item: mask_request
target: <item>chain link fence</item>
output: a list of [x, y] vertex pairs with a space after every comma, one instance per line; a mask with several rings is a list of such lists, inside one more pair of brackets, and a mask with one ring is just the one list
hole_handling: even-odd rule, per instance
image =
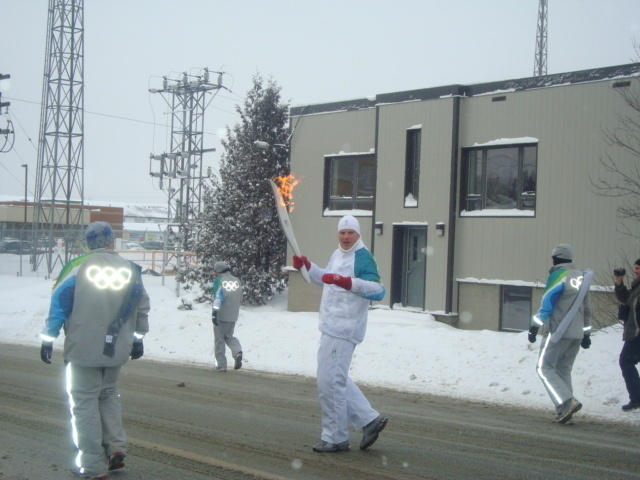
[[[3, 228], [0, 224], [0, 274], [10, 274], [55, 277], [67, 261], [89, 252], [84, 236], [84, 228], [52, 231], [32, 231], [31, 228], [15, 229]], [[181, 265], [197, 263], [197, 258], [194, 253], [182, 251], [179, 244], [173, 243], [170, 239], [166, 240], [160, 235], [155, 235], [153, 240], [147, 240], [139, 235], [124, 231], [115, 231], [116, 236], [115, 249], [121, 256], [142, 266], [143, 272], [153, 275], [175, 275]]]

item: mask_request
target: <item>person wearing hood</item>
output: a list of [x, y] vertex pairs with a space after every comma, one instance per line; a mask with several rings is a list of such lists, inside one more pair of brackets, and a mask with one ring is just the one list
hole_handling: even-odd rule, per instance
[[234, 335], [236, 325], [243, 296], [243, 288], [239, 279], [231, 273], [229, 265], [223, 261], [217, 261], [214, 265], [214, 273], [215, 277], [212, 288], [212, 320], [214, 327], [214, 346], [216, 361], [216, 372], [227, 372], [226, 346], [230, 348], [234, 362], [234, 370], [241, 369], [243, 356], [240, 342]]
[[544, 328], [536, 370], [555, 406], [556, 414], [555, 422], [563, 424], [569, 421], [575, 413], [581, 409], [582, 405], [573, 395], [571, 372], [580, 347], [587, 349], [591, 344], [590, 334], [592, 312], [589, 293], [589, 288], [593, 275], [593, 270], [581, 271], [573, 265], [573, 250], [570, 245], [562, 244], [555, 247], [552, 252], [553, 267], [549, 271], [549, 275], [538, 312], [533, 317], [528, 336], [529, 343], [535, 343], [538, 330]]
[[149, 298], [143, 286], [140, 269], [137, 265], [123, 258], [114, 251], [115, 235], [109, 223], [99, 221], [91, 223], [86, 229], [85, 238], [90, 252], [68, 262], [62, 269], [54, 285], [48, 317], [42, 334], [41, 359], [48, 364], [52, 362], [53, 342], [64, 328], [64, 356], [74, 442], [77, 448], [76, 464], [72, 473], [85, 478], [106, 479], [108, 471], [123, 468], [127, 450], [126, 436], [122, 423], [122, 405], [116, 385], [122, 365], [130, 358], [136, 360], [144, 355], [143, 338], [148, 331]]
[[622, 269], [614, 269], [614, 290], [616, 297], [621, 304], [619, 308], [619, 319], [624, 322], [623, 338], [624, 344], [619, 357], [619, 363], [630, 399], [629, 403], [622, 406], [622, 410], [626, 412], [640, 408], [640, 378], [636, 366], [640, 361], [640, 258], [633, 265], [634, 279], [631, 284], [631, 289], [627, 288], [623, 283], [626, 272]]
[[338, 247], [332, 255], [327, 266], [323, 269], [303, 256], [293, 255], [293, 267], [299, 270], [305, 265], [312, 283], [323, 287], [319, 316], [319, 328], [321, 335], [317, 356], [317, 385], [322, 411], [322, 425], [321, 442], [313, 446], [315, 452], [339, 452], [349, 450], [349, 422], [356, 431], [362, 429], [363, 433], [360, 449], [364, 450], [372, 446], [389, 420], [377, 412], [349, 376], [349, 370], [355, 347], [364, 340], [370, 302], [382, 300], [385, 294], [385, 289], [381, 282], [375, 259], [361, 239], [359, 222], [355, 217], [348, 215], [341, 218], [338, 224]]

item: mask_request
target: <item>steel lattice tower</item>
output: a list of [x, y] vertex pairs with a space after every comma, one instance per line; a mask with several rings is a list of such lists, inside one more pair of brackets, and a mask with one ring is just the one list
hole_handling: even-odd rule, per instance
[[548, 15], [547, 0], [539, 0], [536, 44], [534, 68], [534, 76], [541, 76], [547, 74], [547, 33]]
[[[204, 176], [202, 159], [203, 153], [216, 149], [203, 149], [204, 115], [207, 106], [214, 97], [207, 99], [207, 93], [217, 93], [222, 87], [222, 73], [218, 72], [217, 84], [209, 81], [209, 70], [205, 68], [203, 75], [194, 76], [183, 73], [181, 78], [174, 80], [164, 77], [162, 89], [150, 89], [151, 93], [160, 93], [169, 107], [171, 118], [170, 152], [151, 156], [150, 175], [160, 178], [160, 188], [167, 181], [168, 205], [168, 223], [180, 224], [183, 246], [188, 249], [191, 241], [189, 234], [191, 225], [199, 221], [202, 205], [202, 197], [203, 179], [208, 178], [208, 174]], [[154, 168], [153, 160], [160, 161], [159, 168]]]
[[[57, 262], [67, 262], [71, 256], [78, 232], [83, 224], [84, 180], [84, 89], [83, 81], [84, 71], [84, 0], [49, 0], [49, 6], [43, 87], [36, 177], [35, 210], [33, 230], [36, 242], [38, 235], [44, 236], [40, 244], [46, 248], [46, 254], [35, 258], [33, 262], [34, 270], [45, 256], [49, 275]], [[64, 230], [65, 242], [64, 259], [61, 252], [53, 254], [54, 234], [60, 236], [60, 229]]]

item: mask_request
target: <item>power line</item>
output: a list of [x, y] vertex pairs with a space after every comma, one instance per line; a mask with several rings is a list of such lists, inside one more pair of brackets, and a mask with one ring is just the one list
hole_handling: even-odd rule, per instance
[[[155, 122], [151, 122], [132, 118], [109, 114], [107, 114], [85, 110], [86, 115], [87, 114], [122, 120], [145, 124], [168, 128], [168, 126], [164, 124], [159, 124]], [[40, 102], [31, 101], [20, 99], [13, 97], [4, 97], [14, 101], [32, 104], [41, 106]], [[237, 112], [231, 112], [218, 107], [211, 107], [226, 113], [238, 116]], [[202, 133], [219, 136], [218, 134], [211, 132], [204, 132]], [[225, 98], [230, 99], [229, 96]]]
[[[8, 174], [20, 185], [24, 188], [24, 178], [19, 178], [14, 175], [14, 173], [9, 170], [4, 164], [0, 163], [0, 167], [7, 171]], [[24, 163], [27, 163], [15, 148], [11, 151]], [[35, 176], [32, 171], [28, 172], [30, 178], [35, 182]], [[28, 189], [30, 194], [34, 197], [34, 192], [33, 188]]]
[[29, 142], [34, 148], [37, 153], [37, 148], [33, 142], [31, 136], [27, 133], [25, 129], [21, 123], [15, 115], [12, 110], [9, 115], [9, 116], [14, 118], [27, 138]]

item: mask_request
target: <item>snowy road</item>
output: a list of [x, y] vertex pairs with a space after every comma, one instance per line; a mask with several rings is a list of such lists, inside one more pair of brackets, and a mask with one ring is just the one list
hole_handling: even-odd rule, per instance
[[[124, 419], [130, 443], [126, 469], [111, 474], [109, 478], [121, 480], [142, 479], [310, 480], [457, 479], [504, 479], [525, 478], [548, 479], [615, 479], [640, 478], [640, 445], [635, 427], [601, 422], [581, 417], [571, 426], [557, 426], [538, 411], [527, 411], [375, 389], [365, 390], [375, 407], [390, 417], [390, 424], [370, 452], [359, 451], [360, 432], [351, 434], [352, 451], [335, 455], [313, 453], [310, 446], [318, 440], [320, 419], [314, 380], [306, 378], [241, 371], [216, 374], [208, 369], [153, 362], [142, 360], [125, 365], [120, 385], [124, 408]], [[72, 458], [66, 401], [62, 381], [63, 366], [59, 354], [49, 367], [40, 361], [37, 348], [4, 344], [0, 350], [0, 412], [2, 448], [0, 479], [70, 479], [69, 466]]]

